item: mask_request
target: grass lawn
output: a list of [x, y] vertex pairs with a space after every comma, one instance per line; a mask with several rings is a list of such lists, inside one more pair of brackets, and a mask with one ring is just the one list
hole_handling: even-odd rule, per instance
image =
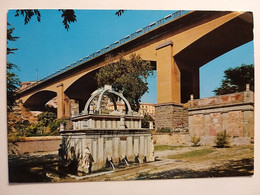
[[195, 150], [191, 151], [182, 153], [168, 156], [169, 159], [184, 159], [188, 158], [199, 157], [207, 155], [216, 151], [212, 148], [206, 148], [204, 149]]
[[163, 145], [157, 145], [155, 146], [154, 147], [154, 151], [159, 151], [170, 150], [174, 150], [179, 148], [183, 148], [187, 146], [177, 146]]

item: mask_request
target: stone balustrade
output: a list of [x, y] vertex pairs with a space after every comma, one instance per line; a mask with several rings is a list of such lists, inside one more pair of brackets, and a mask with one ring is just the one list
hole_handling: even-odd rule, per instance
[[137, 117], [118, 116], [102, 115], [102, 117], [99, 116], [101, 115], [87, 115], [89, 116], [77, 117], [72, 118], [73, 126], [73, 130], [77, 130], [98, 129], [115, 129], [113, 130], [122, 129], [141, 129], [141, 121], [142, 117], [136, 116]]

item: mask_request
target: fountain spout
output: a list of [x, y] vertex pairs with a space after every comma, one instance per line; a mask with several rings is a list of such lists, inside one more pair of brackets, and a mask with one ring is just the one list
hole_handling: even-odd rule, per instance
[[141, 163], [139, 156], [136, 156], [135, 158], [136, 162]]
[[110, 161], [109, 161], [111, 165], [113, 170], [115, 170], [115, 167], [111, 159]]
[[129, 162], [128, 164], [126, 157], [123, 159], [126, 165], [129, 166]]

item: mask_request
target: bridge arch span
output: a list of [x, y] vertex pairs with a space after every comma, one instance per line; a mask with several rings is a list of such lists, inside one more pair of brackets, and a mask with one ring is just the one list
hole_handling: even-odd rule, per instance
[[65, 87], [64, 88], [64, 92], [66, 96], [70, 99], [73, 99], [78, 101], [79, 103], [79, 111], [82, 111], [84, 108], [85, 104], [91, 95], [91, 93], [97, 89], [97, 83], [95, 78], [96, 72], [97, 74], [98, 69], [95, 69], [95, 70], [88, 72], [87, 72], [83, 75], [75, 80]]
[[23, 106], [31, 110], [32, 111], [44, 111], [45, 109], [45, 105], [48, 101], [57, 96], [57, 93], [53, 91], [47, 90], [41, 90], [43, 91], [39, 91], [30, 96], [24, 103], [23, 101]]

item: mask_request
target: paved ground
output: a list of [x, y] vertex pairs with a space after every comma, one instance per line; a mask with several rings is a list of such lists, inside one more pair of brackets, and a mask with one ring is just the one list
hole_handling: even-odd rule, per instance
[[91, 175], [79, 176], [63, 174], [57, 170], [57, 152], [53, 153], [39, 153], [18, 158], [10, 157], [9, 160], [9, 178], [10, 182], [68, 182], [101, 181], [133, 180], [156, 179], [192, 178], [203, 177], [208, 177], [249, 176], [253, 174], [253, 146], [225, 148], [221, 149], [210, 147], [204, 147], [189, 147], [177, 148], [170, 150], [156, 151], [154, 156], [158, 156], [157, 161], [143, 164], [134, 164], [113, 170], [109, 170], [105, 172], [93, 173]]

